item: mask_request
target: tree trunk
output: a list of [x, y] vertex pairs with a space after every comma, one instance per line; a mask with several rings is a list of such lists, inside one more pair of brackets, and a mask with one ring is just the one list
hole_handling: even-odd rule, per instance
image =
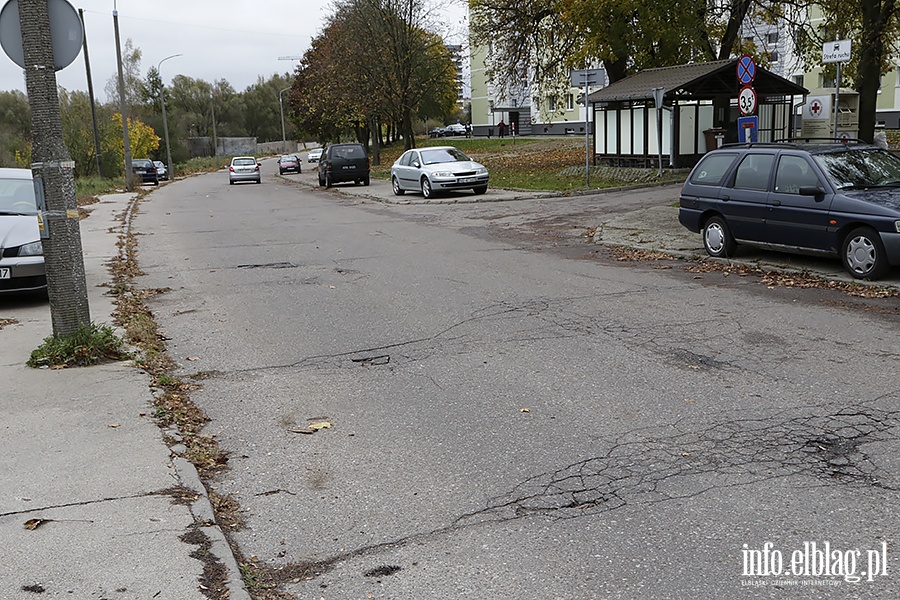
[[50, 236], [42, 240], [47, 276], [53, 335], [57, 337], [71, 335], [81, 324], [90, 325], [90, 316], [81, 243], [74, 176], [74, 166], [63, 141], [61, 119], [50, 32], [47, 0], [19, 0], [19, 20], [22, 32], [27, 92], [32, 112], [33, 145], [32, 168], [35, 178], [42, 180], [46, 202], [46, 212], [42, 215]]
[[895, 0], [862, 0], [862, 38], [859, 51], [857, 90], [859, 94], [859, 126], [858, 137], [868, 142], [873, 143], [879, 85], [881, 80], [881, 69], [885, 50], [883, 37], [890, 17], [895, 11]]

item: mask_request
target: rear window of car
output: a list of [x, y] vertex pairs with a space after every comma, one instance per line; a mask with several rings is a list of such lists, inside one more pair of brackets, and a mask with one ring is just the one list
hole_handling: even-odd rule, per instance
[[362, 147], [358, 145], [353, 145], [351, 146], [338, 146], [333, 148], [332, 155], [333, 158], [346, 159], [366, 159], [366, 154]]
[[256, 160], [253, 158], [233, 158], [233, 164], [237, 166], [252, 166], [256, 164]]
[[738, 156], [736, 153], [718, 153], [706, 155], [694, 169], [691, 174], [690, 181], [693, 184], [706, 185], [721, 185], [726, 174]]

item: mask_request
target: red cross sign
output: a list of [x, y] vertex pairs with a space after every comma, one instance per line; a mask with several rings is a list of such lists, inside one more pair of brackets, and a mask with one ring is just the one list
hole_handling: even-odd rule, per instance
[[811, 102], [809, 109], [811, 116], [815, 117], [819, 117], [824, 109], [823, 105], [821, 101], [816, 99]]

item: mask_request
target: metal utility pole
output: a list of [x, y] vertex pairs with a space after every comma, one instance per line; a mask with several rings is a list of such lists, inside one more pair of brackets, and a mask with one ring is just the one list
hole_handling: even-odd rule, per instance
[[123, 134], [125, 173], [126, 189], [133, 192], [134, 186], [134, 182], [128, 125], [127, 107], [125, 98], [124, 77], [118, 21], [118, 15], [115, 2], [114, 3], [113, 17], [117, 58], [118, 74], [119, 102], [122, 122]]
[[91, 109], [96, 164], [98, 177], [102, 178], [101, 161], [101, 153], [99, 132], [96, 113], [94, 93], [93, 89], [91, 72], [86, 33], [86, 28], [84, 28], [84, 22], [83, 9], [78, 9], [79, 17], [85, 32], [83, 39], [83, 49], [85, 62], [87, 82]]
[[218, 155], [217, 148], [216, 122], [214, 108], [214, 97], [212, 89], [210, 91], [210, 105], [211, 109], [212, 129], [212, 135], [213, 155], [214, 157]]
[[26, 85], [32, 116], [33, 147], [31, 168], [44, 193], [47, 209], [41, 213], [49, 236], [42, 240], [47, 276], [53, 335], [57, 337], [71, 335], [82, 325], [91, 325], [75, 191], [74, 166], [63, 140], [53, 49], [47, 0], [20, 0], [18, 6], [23, 45]]
[[291, 89], [291, 87], [283, 88], [279, 93], [279, 100], [281, 116], [282, 138], [282, 151], [286, 152], [286, 134], [284, 117], [283, 102], [283, 93]]
[[174, 179], [175, 175], [171, 157], [169, 134], [167, 123], [165, 93], [165, 85], [160, 72], [161, 64], [167, 60], [177, 57], [182, 56], [182, 54], [176, 54], [167, 57], [159, 61], [157, 69], [162, 87], [160, 94], [166, 149], [166, 153], [167, 161], [166, 166], [169, 179]]

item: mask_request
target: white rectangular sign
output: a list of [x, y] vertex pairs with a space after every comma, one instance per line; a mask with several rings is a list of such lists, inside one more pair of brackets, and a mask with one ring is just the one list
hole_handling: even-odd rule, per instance
[[839, 40], [841, 41], [825, 42], [823, 45], [823, 63], [832, 63], [849, 61], [851, 57], [851, 40]]

